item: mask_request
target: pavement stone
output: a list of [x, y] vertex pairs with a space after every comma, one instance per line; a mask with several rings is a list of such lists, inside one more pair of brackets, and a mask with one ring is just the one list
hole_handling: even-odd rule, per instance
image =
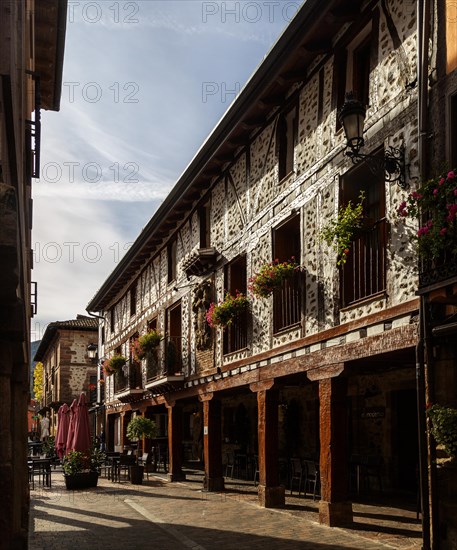
[[355, 525], [352, 529], [330, 528], [319, 524], [317, 512], [318, 502], [308, 498], [287, 495], [286, 508], [282, 510], [263, 509], [257, 505], [257, 489], [250, 483], [237, 480], [226, 480], [227, 492], [209, 493], [202, 491], [201, 472], [189, 472], [186, 482], [169, 483], [163, 475], [150, 475], [143, 485], [133, 485], [126, 481], [115, 483], [100, 477], [98, 488], [81, 491], [66, 491], [62, 473], [57, 470], [53, 472], [51, 489], [37, 485], [31, 493], [29, 550], [69, 550], [87, 548], [94, 550], [116, 549], [201, 550], [223, 549], [228, 550], [266, 550], [322, 550], [351, 549], [370, 550], [392, 548], [404, 550], [419, 550], [421, 546], [420, 523], [416, 520], [414, 511], [384, 507], [354, 504]]

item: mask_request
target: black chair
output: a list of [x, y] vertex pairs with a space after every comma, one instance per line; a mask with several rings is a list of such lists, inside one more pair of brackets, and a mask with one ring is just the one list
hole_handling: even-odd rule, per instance
[[258, 455], [254, 455], [254, 476], [253, 482], [254, 480], [254, 485], [257, 486], [257, 484], [259, 481], [259, 470], [258, 459]]
[[294, 481], [298, 481], [298, 494], [300, 497], [303, 478], [303, 469], [300, 458], [292, 458], [290, 463], [291, 467], [290, 489], [290, 493], [292, 496]]
[[229, 477], [229, 471], [230, 473], [230, 478], [232, 478], [233, 480], [235, 464], [235, 460], [233, 451], [229, 451], [226, 455], [227, 457], [226, 468], [225, 477]]
[[144, 471], [146, 474], [148, 481], [149, 479], [149, 472], [150, 472], [154, 471], [152, 459], [153, 457], [153, 453], [151, 452], [146, 452], [148, 453], [143, 453], [142, 457], [138, 459], [138, 464], [144, 467]]
[[126, 474], [127, 479], [130, 479], [130, 466], [135, 465], [136, 461], [136, 457], [133, 455], [121, 455], [118, 461], [114, 462], [112, 470], [112, 480], [120, 482], [122, 473]]
[[38, 477], [39, 481], [41, 481], [44, 486], [51, 487], [51, 476], [52, 472], [50, 459], [33, 459], [28, 461], [28, 472], [29, 480], [32, 484], [32, 489], [36, 488], [35, 487], [35, 477]]
[[311, 492], [311, 486], [312, 488], [313, 500], [315, 500], [320, 481], [318, 465], [313, 461], [309, 460], [305, 460], [304, 463], [305, 472], [304, 493], [306, 497], [307, 491]]

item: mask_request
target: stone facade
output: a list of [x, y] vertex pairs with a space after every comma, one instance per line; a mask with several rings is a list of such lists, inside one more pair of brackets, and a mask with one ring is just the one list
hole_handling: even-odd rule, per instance
[[[223, 487], [220, 464], [223, 453], [218, 443], [220, 418], [224, 435], [224, 414], [244, 403], [250, 424], [259, 426], [242, 445], [259, 454], [259, 498], [262, 505], [275, 506], [284, 502], [283, 478], [278, 469], [279, 454], [290, 458], [294, 453], [319, 460], [323, 479], [321, 520], [333, 526], [353, 520], [347, 487], [354, 476], [346, 467], [352, 457], [382, 455], [378, 484], [390, 490], [401, 490], [403, 471], [415, 471], [418, 448], [403, 449], [397, 426], [411, 434], [417, 434], [417, 417], [406, 412], [415, 411], [415, 349], [419, 336], [419, 312], [417, 259], [411, 243], [417, 224], [400, 220], [396, 210], [408, 192], [382, 175], [371, 175], [363, 161], [355, 169], [347, 154], [344, 132], [337, 124], [337, 112], [358, 71], [357, 52], [362, 51], [368, 67], [364, 153], [404, 147], [406, 184], [414, 191], [421, 171], [418, 117], [417, 28], [416, 5], [395, 0], [377, 4], [360, 2], [358, 15], [348, 13], [346, 3], [337, 1], [321, 11], [329, 36], [318, 36], [308, 2], [264, 62], [216, 130], [139, 239], [89, 305], [89, 310], [102, 312], [105, 338], [100, 354], [108, 358], [118, 349], [128, 358], [131, 354], [129, 338], [146, 332], [152, 320], [163, 336], [159, 356], [166, 360], [170, 338], [178, 336], [183, 370], [179, 378], [164, 370], [153, 379], [148, 377], [146, 360], [141, 363], [144, 383], [143, 393], [118, 394], [113, 377], [106, 381], [108, 416], [161, 410], [184, 404], [186, 414], [203, 414], [206, 487]], [[344, 286], [368, 285], [369, 258], [350, 269], [337, 266], [336, 252], [320, 237], [323, 228], [347, 201], [347, 183], [368, 190], [379, 183], [379, 217], [382, 266], [374, 269], [374, 277], [384, 274], [375, 291], [363, 290], [361, 298], [343, 301]], [[222, 301], [227, 291], [246, 291], [247, 282], [262, 266], [293, 248], [300, 251], [295, 260], [301, 265], [296, 302], [287, 293], [279, 304], [276, 295], [262, 299], [248, 294], [250, 305], [242, 335], [240, 318], [226, 330], [212, 329], [207, 349], [198, 349], [202, 332], [200, 308], [195, 307], [195, 290], [207, 284], [214, 302]], [[290, 438], [290, 410], [296, 410], [301, 423], [294, 443]], [[209, 237], [201, 244], [203, 207], [209, 207]], [[278, 324], [278, 317], [297, 306], [300, 315]], [[214, 261], [204, 264], [205, 250], [214, 249]], [[136, 281], [136, 307], [132, 309], [131, 287]], [[198, 272], [189, 270], [195, 256], [199, 258]], [[408, 479], [406, 489], [415, 492], [415, 479]], [[181, 307], [179, 324], [173, 316], [174, 307]], [[176, 443], [170, 435], [169, 449], [176, 449]], [[168, 422], [176, 421], [169, 411]]]

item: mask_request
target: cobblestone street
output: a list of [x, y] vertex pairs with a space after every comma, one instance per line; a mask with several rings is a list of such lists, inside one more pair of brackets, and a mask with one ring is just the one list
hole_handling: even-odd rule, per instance
[[256, 490], [253, 485], [237, 480], [228, 480], [226, 493], [206, 493], [201, 491], [201, 472], [189, 473], [187, 482], [171, 484], [161, 475], [150, 476], [144, 485], [133, 485], [126, 481], [117, 484], [100, 477], [97, 489], [76, 492], [66, 491], [61, 472], [53, 471], [51, 490], [38, 485], [31, 492], [30, 550], [68, 550], [77, 548], [104, 549], [131, 549], [152, 547], [162, 550], [198, 549], [281, 549], [286, 550], [350, 548], [368, 550], [378, 548], [419, 549], [421, 545], [420, 524], [413, 511], [354, 504], [354, 529], [328, 528], [317, 523], [317, 503], [309, 497], [287, 496], [285, 510], [261, 509], [256, 502]]

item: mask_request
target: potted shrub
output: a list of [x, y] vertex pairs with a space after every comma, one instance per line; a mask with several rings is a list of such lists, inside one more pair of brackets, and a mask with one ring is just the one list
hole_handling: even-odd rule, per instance
[[89, 453], [85, 453], [78, 451], [71, 451], [62, 459], [62, 467], [64, 474], [66, 489], [71, 490], [84, 489], [97, 486], [100, 469], [106, 459], [106, 455], [98, 449], [92, 449]]
[[139, 361], [144, 359], [158, 347], [162, 338], [162, 334], [156, 330], [152, 330], [147, 333], [141, 336], [134, 341], [133, 344], [135, 359]]
[[439, 257], [446, 252], [457, 255], [457, 180], [456, 171], [452, 170], [429, 180], [421, 185], [417, 190], [409, 195], [400, 205], [397, 211], [400, 217], [419, 219], [419, 228], [414, 238], [419, 256], [426, 260], [432, 260]]
[[[157, 435], [157, 428], [156, 423], [152, 420], [143, 416], [136, 416], [128, 423], [126, 432], [128, 439], [132, 441], [138, 441], [137, 460], [140, 453], [140, 442], [143, 438], [150, 439], [154, 439]], [[130, 477], [132, 484], [142, 484], [144, 472], [144, 466], [140, 466], [137, 461], [137, 465], [130, 466]]]
[[431, 431], [436, 442], [441, 446], [453, 462], [457, 457], [457, 409], [434, 404], [427, 409], [427, 414], [431, 421]]
[[291, 260], [280, 263], [277, 259], [270, 263], [262, 265], [259, 271], [249, 279], [250, 284], [249, 287], [250, 292], [255, 296], [265, 298], [270, 296], [276, 288], [281, 287], [283, 281], [293, 276], [296, 272], [300, 270], [300, 266], [295, 262], [295, 258], [292, 256]]
[[328, 224], [324, 226], [321, 232], [321, 236], [330, 247], [332, 244], [337, 252], [337, 265], [343, 265], [345, 264], [353, 242], [358, 232], [362, 229], [364, 224], [363, 203], [365, 196], [362, 190], [359, 195], [359, 202], [354, 206], [350, 200], [346, 206], [340, 206], [336, 220], [332, 220]]
[[116, 354], [110, 358], [104, 361], [103, 365], [103, 369], [105, 376], [110, 376], [114, 374], [120, 370], [120, 369], [126, 365], [127, 359], [123, 355]]
[[209, 325], [214, 328], [216, 327], [223, 328], [232, 323], [234, 319], [238, 316], [238, 314], [246, 310], [249, 304], [247, 297], [243, 294], [238, 292], [235, 297], [229, 293], [227, 293], [224, 300], [218, 304], [212, 303], [211, 304], [206, 314], [206, 319]]

